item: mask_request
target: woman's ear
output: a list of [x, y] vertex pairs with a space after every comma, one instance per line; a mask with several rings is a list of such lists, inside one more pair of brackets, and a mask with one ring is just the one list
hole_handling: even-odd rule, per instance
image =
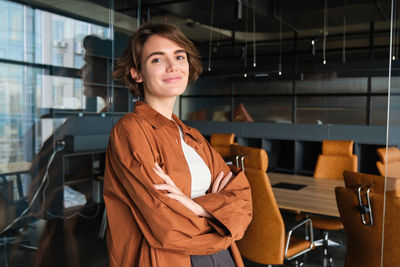
[[139, 72], [134, 68], [131, 68], [130, 71], [132, 79], [136, 81], [137, 83], [141, 83], [143, 81], [141, 76]]

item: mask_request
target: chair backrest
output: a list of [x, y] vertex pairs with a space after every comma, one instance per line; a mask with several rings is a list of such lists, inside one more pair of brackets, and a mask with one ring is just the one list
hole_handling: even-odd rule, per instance
[[358, 160], [357, 155], [353, 154], [353, 140], [323, 140], [322, 145], [322, 154], [319, 155], [315, 169], [314, 174], [314, 178], [339, 179], [343, 179], [343, 171], [347, 170], [350, 171], [357, 171], [358, 165]]
[[[383, 266], [400, 266], [400, 255], [398, 246], [400, 237], [400, 179], [387, 178], [386, 210], [385, 214], [384, 245], [383, 255], [381, 254], [382, 242], [383, 208], [384, 202], [384, 187], [385, 179], [381, 176], [345, 171], [344, 173], [345, 187], [337, 187], [335, 190], [337, 203], [340, 215], [343, 223], [347, 238], [346, 266], [381, 266], [381, 257], [383, 257]], [[361, 197], [364, 205], [367, 205], [366, 194], [366, 189], [371, 187], [370, 198], [373, 222], [373, 225], [364, 225], [362, 222], [358, 199], [357, 188], [362, 185]], [[365, 220], [367, 224], [370, 222], [369, 215], [365, 214]]]
[[16, 206], [11, 204], [13, 204], [13, 183], [7, 180], [5, 176], [0, 176], [0, 232], [15, 218], [16, 214]]
[[223, 134], [219, 133], [216, 133], [211, 135], [210, 143], [213, 148], [223, 157], [227, 157], [230, 156], [230, 145], [235, 143], [234, 142], [234, 137], [236, 136], [232, 133]]
[[377, 167], [380, 174], [380, 175], [385, 176], [385, 164], [387, 164], [387, 176], [389, 177], [400, 178], [400, 151], [398, 147], [389, 147], [387, 153], [388, 151], [388, 158], [386, 158], [386, 148], [379, 148], [376, 150], [380, 159], [381, 160], [376, 162]]
[[282, 264], [284, 257], [285, 235], [285, 229], [283, 220], [275, 199], [266, 171], [268, 167], [268, 157], [266, 151], [262, 149], [243, 146], [231, 146], [232, 155], [245, 155], [244, 161], [245, 173], [251, 187], [253, 206], [253, 218], [243, 238], [237, 242], [240, 251], [243, 256], [248, 259], [263, 264]]

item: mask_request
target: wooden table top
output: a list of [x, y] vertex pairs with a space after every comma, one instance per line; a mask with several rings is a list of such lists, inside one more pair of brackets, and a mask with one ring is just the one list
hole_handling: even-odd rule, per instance
[[285, 183], [305, 185], [305, 187], [299, 190], [292, 190], [272, 187], [279, 208], [300, 212], [310, 213], [336, 217], [340, 217], [337, 207], [335, 193], [335, 187], [344, 186], [344, 180], [338, 180], [324, 179], [318, 178], [318, 179], [308, 176], [296, 175], [270, 172], [268, 174], [272, 186], [279, 183]]
[[29, 171], [29, 170], [31, 166], [31, 162], [22, 161], [20, 162], [2, 163], [0, 163], [0, 174], [5, 174], [22, 172]]

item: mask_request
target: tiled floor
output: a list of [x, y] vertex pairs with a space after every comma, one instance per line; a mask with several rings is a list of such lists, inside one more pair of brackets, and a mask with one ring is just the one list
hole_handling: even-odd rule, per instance
[[[108, 267], [107, 249], [105, 242], [98, 237], [98, 232], [100, 225], [101, 213], [94, 219], [90, 220], [79, 217], [72, 219], [65, 223], [61, 220], [55, 220], [48, 222], [40, 220], [34, 223], [34, 228], [27, 229], [20, 237], [31, 240], [32, 245], [40, 247], [38, 252], [14, 246], [10, 246], [8, 250], [9, 267], [31, 267], [29, 266], [42, 267]], [[309, 267], [318, 267], [323, 266], [323, 252], [322, 248], [317, 248], [308, 254], [304, 266]], [[334, 267], [344, 266], [345, 248], [332, 248], [330, 251], [334, 259]], [[339, 231], [331, 233], [331, 238], [337, 241], [344, 242], [344, 231]], [[289, 214], [284, 214], [285, 223], [288, 227], [294, 223], [293, 216]], [[5, 261], [4, 247], [0, 247], [0, 267], [6, 266]], [[265, 265], [259, 264], [245, 260], [245, 267], [260, 267]], [[289, 262], [283, 266], [292, 266]]]

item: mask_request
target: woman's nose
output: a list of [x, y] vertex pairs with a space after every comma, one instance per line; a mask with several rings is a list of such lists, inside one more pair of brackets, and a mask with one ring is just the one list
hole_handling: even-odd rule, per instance
[[172, 60], [168, 59], [166, 62], [167, 64], [166, 68], [167, 72], [175, 71], [177, 69], [176, 62], [175, 62]]

